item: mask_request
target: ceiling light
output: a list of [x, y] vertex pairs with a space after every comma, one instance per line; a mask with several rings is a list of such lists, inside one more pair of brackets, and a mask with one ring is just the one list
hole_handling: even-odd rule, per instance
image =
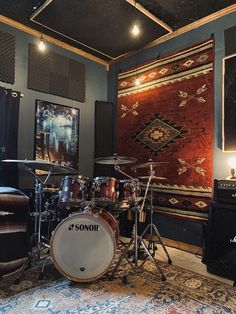
[[46, 46], [45, 41], [43, 35], [43, 33], [40, 38], [39, 44], [38, 45], [38, 49], [42, 52], [44, 52], [46, 50]]
[[135, 23], [132, 29], [132, 33], [134, 36], [138, 36], [140, 32], [139, 26], [136, 24]]

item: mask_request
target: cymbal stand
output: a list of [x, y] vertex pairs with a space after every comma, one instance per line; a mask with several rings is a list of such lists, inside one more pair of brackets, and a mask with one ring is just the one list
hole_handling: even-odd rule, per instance
[[[49, 178], [51, 174], [51, 169], [48, 173], [44, 181], [41, 180], [33, 171], [33, 170], [25, 165], [26, 169], [34, 176], [35, 180], [35, 211], [32, 215], [34, 218], [34, 233], [31, 238], [32, 242], [35, 237], [37, 243], [33, 243], [33, 247], [31, 248], [32, 252], [28, 253], [28, 257], [25, 263], [22, 267], [19, 273], [19, 274], [15, 280], [15, 283], [18, 284], [24, 272], [27, 268], [28, 267], [30, 267], [32, 261], [35, 261], [35, 263], [39, 262], [39, 261], [47, 259], [49, 255], [49, 251], [41, 260], [41, 255], [42, 251], [46, 248], [49, 249], [50, 245], [47, 243], [49, 239], [47, 239], [41, 235], [42, 219], [42, 198], [43, 186], [45, 185]], [[39, 277], [39, 280], [41, 276], [42, 278], [42, 272], [41, 270]], [[44, 264], [43, 267], [44, 269]]]
[[[166, 248], [161, 238], [161, 236], [156, 226], [153, 222], [153, 212], [154, 214], [153, 207], [153, 185], [151, 185], [151, 189], [150, 190], [151, 194], [150, 201], [150, 222], [147, 226], [143, 232], [140, 237], [143, 238], [144, 236], [148, 231], [150, 228], [150, 236], [148, 248], [151, 249], [151, 247], [153, 248], [153, 252], [155, 252], [155, 248], [154, 247], [155, 244], [154, 237], [155, 234], [164, 251], [167, 257], [167, 260], [169, 264], [172, 264], [172, 261]], [[150, 164], [150, 175], [146, 190], [147, 191], [148, 190], [151, 183], [151, 182], [153, 175], [154, 177], [155, 171], [153, 171], [153, 166], [154, 165]], [[145, 195], [142, 205], [141, 211], [142, 210], [143, 210], [146, 198], [147, 195]], [[144, 264], [146, 260], [145, 259], [142, 265]]]
[[[138, 248], [142, 245], [145, 251], [150, 259], [156, 267], [160, 274], [162, 282], [163, 281], [167, 280], [161, 268], [157, 262], [154, 258], [144, 241], [142, 237], [138, 235], [138, 214], [140, 215], [142, 213], [147, 195], [147, 194], [151, 180], [154, 174], [152, 167], [151, 168], [150, 175], [146, 188], [142, 205], [140, 206], [137, 198], [135, 201], [135, 205], [133, 209], [135, 214], [134, 233], [131, 238], [125, 249], [124, 249], [114, 267], [110, 276], [109, 277], [111, 281], [114, 277], [114, 275], [118, 269], [123, 259], [127, 259], [129, 252], [130, 249], [133, 245], [135, 254], [134, 259], [134, 267], [132, 264], [132, 269], [137, 269], [143, 267], [138, 265]], [[116, 170], [129, 177], [134, 180], [136, 180], [135, 179], [131, 177], [122, 171], [121, 171], [119, 166], [115, 164], [115, 170]], [[126, 276], [122, 279], [123, 283], [127, 283], [127, 281]]]

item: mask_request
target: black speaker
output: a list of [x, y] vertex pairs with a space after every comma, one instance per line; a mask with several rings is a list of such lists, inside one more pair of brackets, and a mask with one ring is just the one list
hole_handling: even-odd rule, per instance
[[236, 180], [229, 179], [231, 180], [223, 179], [215, 179], [214, 182], [214, 201], [228, 204], [228, 203], [236, 205]]
[[205, 244], [204, 249], [204, 261], [207, 265], [207, 269], [209, 272], [236, 281], [236, 205], [224, 204], [215, 202], [211, 204], [209, 211], [209, 217], [208, 224], [206, 232]]

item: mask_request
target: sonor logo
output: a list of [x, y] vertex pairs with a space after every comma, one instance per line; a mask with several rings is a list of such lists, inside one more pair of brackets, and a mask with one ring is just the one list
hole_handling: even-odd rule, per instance
[[71, 230], [78, 231], [99, 231], [99, 225], [95, 224], [88, 224], [90, 225], [84, 224], [71, 224], [70, 226], [69, 224], [68, 230], [73, 231]]

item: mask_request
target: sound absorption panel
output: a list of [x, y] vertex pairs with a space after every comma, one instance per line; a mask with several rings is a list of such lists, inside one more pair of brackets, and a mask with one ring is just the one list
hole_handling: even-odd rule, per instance
[[[109, 102], [97, 101], [95, 103], [95, 141], [94, 156], [95, 158], [100, 157], [105, 157], [113, 155], [113, 134], [114, 130], [113, 119], [113, 104]], [[94, 163], [94, 176], [112, 176], [113, 172], [113, 166], [109, 165], [103, 165]]]
[[62, 55], [60, 55], [52, 51], [48, 51], [43, 53], [38, 50], [37, 46], [30, 44], [29, 47], [29, 56], [28, 79], [28, 88], [31, 89], [59, 96], [78, 101], [83, 102], [85, 101], [85, 65], [81, 63]]
[[236, 43], [235, 39], [236, 35], [236, 26], [234, 26], [230, 28], [225, 30], [224, 32], [225, 38], [225, 56], [228, 56], [232, 54], [236, 53]]
[[223, 150], [229, 152], [236, 152], [236, 127], [235, 123], [236, 115], [236, 87], [235, 89], [236, 83], [236, 54], [223, 58], [223, 99], [222, 103], [223, 107], [223, 119], [222, 123], [223, 139]]
[[5, 33], [0, 31], [0, 81], [12, 84], [14, 84], [15, 80], [15, 36], [11, 35], [12, 34]]

